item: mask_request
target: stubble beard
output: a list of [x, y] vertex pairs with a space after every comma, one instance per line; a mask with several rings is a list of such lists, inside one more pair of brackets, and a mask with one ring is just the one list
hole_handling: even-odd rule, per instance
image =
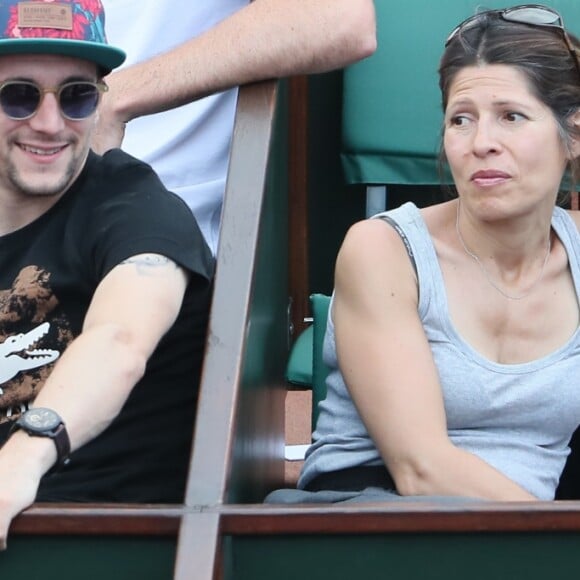
[[14, 192], [22, 196], [31, 197], [52, 197], [61, 194], [68, 189], [74, 180], [79, 174], [87, 154], [88, 150], [79, 155], [74, 155], [69, 161], [61, 174], [56, 176], [52, 172], [52, 168], [47, 168], [46, 173], [46, 181], [41, 182], [42, 171], [36, 174], [33, 179], [26, 179], [26, 172], [21, 169], [9, 158], [5, 160], [6, 181]]

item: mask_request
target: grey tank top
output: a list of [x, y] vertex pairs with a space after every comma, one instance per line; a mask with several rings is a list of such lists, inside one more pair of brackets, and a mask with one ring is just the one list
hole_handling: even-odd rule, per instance
[[[450, 440], [458, 447], [475, 454], [540, 499], [552, 500], [569, 451], [568, 443], [580, 420], [580, 334], [579, 330], [560, 348], [545, 357], [522, 364], [498, 364], [483, 357], [461, 338], [450, 319], [443, 279], [432, 241], [418, 208], [410, 202], [398, 208], [375, 217], [388, 216], [397, 223], [415, 260], [419, 284], [419, 313], [439, 372]], [[318, 421], [298, 484], [299, 489], [322, 473], [360, 466], [382, 465], [382, 460], [351, 399], [337, 364], [333, 320], [329, 314], [324, 346], [324, 359], [330, 370], [327, 382], [327, 398], [320, 404]], [[577, 295], [580, 287], [580, 236], [574, 222], [562, 208], [554, 208], [552, 227], [566, 249]]]

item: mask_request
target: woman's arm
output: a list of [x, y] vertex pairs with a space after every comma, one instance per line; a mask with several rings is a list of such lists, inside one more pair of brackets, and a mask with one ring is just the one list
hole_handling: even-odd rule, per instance
[[498, 500], [535, 500], [533, 496], [476, 456], [455, 447], [448, 437], [443, 399], [432, 354], [417, 312], [417, 284], [415, 275], [402, 241], [396, 232], [380, 220], [368, 220], [352, 227], [339, 253], [337, 262], [335, 296], [333, 309], [339, 365], [355, 404], [396, 484], [398, 492], [403, 495], [445, 495], [477, 497]]

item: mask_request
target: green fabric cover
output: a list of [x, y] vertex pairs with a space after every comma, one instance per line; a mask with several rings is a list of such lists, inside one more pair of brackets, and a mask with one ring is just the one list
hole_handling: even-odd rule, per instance
[[313, 393], [312, 400], [312, 427], [314, 430], [318, 416], [318, 403], [326, 398], [326, 380], [329, 370], [323, 361], [323, 344], [327, 323], [329, 304], [330, 306], [330, 296], [322, 294], [312, 294], [310, 298], [314, 320], [313, 325], [313, 345], [312, 386]]
[[311, 324], [297, 338], [292, 347], [286, 370], [286, 380], [291, 384], [308, 388], [312, 388], [313, 372], [313, 340], [314, 328]]
[[311, 294], [310, 300], [313, 317], [313, 323], [305, 330], [299, 336], [292, 347], [286, 371], [286, 380], [292, 384], [312, 389], [312, 428], [314, 429], [318, 415], [318, 403], [326, 397], [326, 386], [325, 382], [328, 371], [328, 367], [324, 364], [322, 355], [323, 349], [323, 343], [327, 321], [330, 297], [323, 294]]
[[[447, 36], [458, 23], [481, 9], [501, 8], [525, 2], [494, 0], [410, 0], [395, 2], [387, 0], [376, 0], [378, 48], [373, 56], [349, 67], [344, 71], [342, 164], [347, 183], [434, 185], [449, 181], [449, 177], [440, 179], [437, 161], [441, 132], [442, 115], [438, 85], [437, 69]], [[580, 34], [580, 0], [544, 0], [543, 4], [553, 7], [562, 14], [566, 27], [575, 34]]]

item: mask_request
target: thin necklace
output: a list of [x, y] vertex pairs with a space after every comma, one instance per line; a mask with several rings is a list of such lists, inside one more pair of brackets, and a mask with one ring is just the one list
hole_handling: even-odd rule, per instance
[[459, 221], [460, 203], [458, 199], [456, 221], [456, 232], [465, 252], [478, 264], [489, 284], [504, 297], [510, 300], [521, 300], [530, 295], [543, 278], [544, 273], [547, 262], [548, 262], [551, 250], [551, 238], [550, 234], [548, 235], [547, 250], [539, 275], [527, 291], [519, 295], [511, 295], [507, 293], [494, 282], [480, 258], [468, 248], [461, 234], [459, 226]]

